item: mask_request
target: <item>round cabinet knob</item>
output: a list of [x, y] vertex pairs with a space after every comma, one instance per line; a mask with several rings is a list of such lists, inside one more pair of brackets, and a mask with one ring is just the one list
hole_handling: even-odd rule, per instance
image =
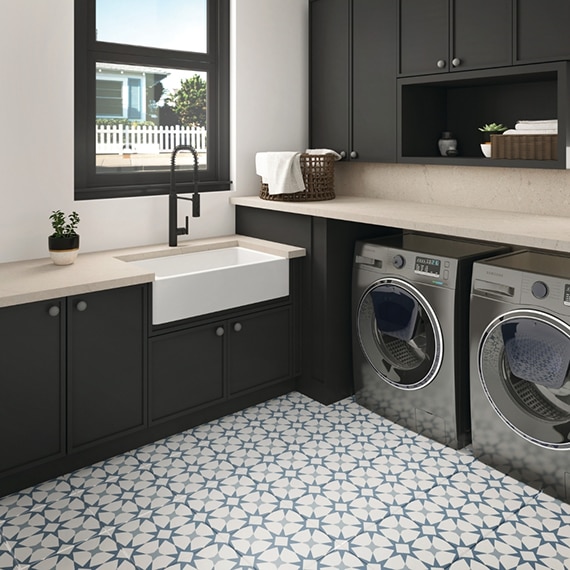
[[60, 313], [60, 309], [59, 306], [55, 305], [49, 307], [48, 312], [49, 316], [53, 317], [57, 317]]
[[215, 332], [218, 337], [222, 337], [224, 334], [224, 328], [220, 326], [220, 327], [217, 328]]
[[233, 324], [233, 329], [235, 332], [239, 332], [241, 331], [243, 327], [241, 323], [237, 322]]
[[440, 69], [442, 69], [446, 67], [446, 61], [442, 59], [441, 59], [437, 61], [437, 67]]
[[353, 150], [350, 154], [350, 158], [354, 159], [358, 158], [358, 154], [357, 152]]
[[342, 159], [346, 158], [347, 154], [346, 151], [343, 150], [339, 152], [339, 154], [341, 158]]
[[548, 294], [548, 286], [544, 282], [540, 281], [535, 281], [531, 287], [531, 291], [534, 297], [538, 299], [544, 299]]
[[77, 303], [76, 306], [77, 311], [83, 312], [84, 311], [87, 309], [87, 302], [86, 302], [82, 300]]
[[451, 62], [453, 67], [457, 67], [461, 65], [461, 60], [458, 58], [453, 58]]
[[400, 256], [399, 254], [394, 256], [392, 261], [393, 265], [396, 269], [400, 269], [404, 267], [405, 265], [405, 259], [401, 254]]

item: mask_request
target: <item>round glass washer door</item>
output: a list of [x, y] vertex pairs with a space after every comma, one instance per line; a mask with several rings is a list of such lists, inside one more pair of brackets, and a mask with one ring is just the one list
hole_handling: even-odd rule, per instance
[[479, 343], [478, 356], [479, 377], [486, 395], [494, 410], [509, 427], [525, 439], [539, 446], [554, 449], [570, 449], [570, 327], [562, 321], [548, 314], [532, 310], [517, 310], [506, 313], [492, 321], [485, 330]]
[[392, 386], [405, 390], [419, 389], [430, 383], [437, 376], [443, 357], [443, 344], [441, 328], [434, 311], [423, 295], [408, 282], [393, 278], [383, 278], [372, 284], [363, 294], [358, 305], [356, 321], [358, 339], [363, 353], [380, 378]]

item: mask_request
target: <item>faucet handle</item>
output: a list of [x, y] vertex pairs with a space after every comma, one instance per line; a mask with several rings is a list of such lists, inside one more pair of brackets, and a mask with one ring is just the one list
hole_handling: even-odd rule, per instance
[[189, 233], [189, 219], [187, 215], [185, 218], [185, 226], [183, 227], [178, 227], [177, 230], [177, 235], [188, 235]]

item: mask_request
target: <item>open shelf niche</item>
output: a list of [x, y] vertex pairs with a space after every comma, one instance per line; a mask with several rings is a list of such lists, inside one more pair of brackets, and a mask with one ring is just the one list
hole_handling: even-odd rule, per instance
[[[570, 105], [568, 62], [550, 64], [526, 65], [449, 74], [398, 79], [398, 98], [400, 102], [398, 113], [398, 161], [404, 163], [445, 164], [565, 169], [569, 167], [567, 158], [568, 138], [568, 109]], [[512, 129], [518, 120], [558, 119], [557, 160], [532, 160], [488, 159], [483, 156], [480, 147], [482, 136], [478, 128], [487, 123], [502, 123]], [[451, 131], [458, 140], [458, 157], [441, 157], [437, 143], [443, 131]]]

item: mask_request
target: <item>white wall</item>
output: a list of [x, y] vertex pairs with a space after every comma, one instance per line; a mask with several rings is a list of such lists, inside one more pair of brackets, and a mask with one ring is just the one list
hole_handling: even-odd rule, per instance
[[[81, 250], [85, 252], [167, 241], [167, 197], [96, 200], [75, 202], [73, 190], [73, 0], [2, 0], [2, 17], [0, 21], [0, 51], [3, 55], [0, 101], [2, 124], [0, 131], [0, 262], [47, 256], [47, 237], [50, 232], [49, 215], [53, 209], [78, 210], [80, 217]], [[259, 188], [259, 180], [255, 175], [253, 157], [257, 150], [305, 148], [307, 138], [307, 0], [232, 0], [232, 168], [233, 191], [242, 194], [255, 194]], [[223, 235], [234, 232], [234, 209], [229, 204], [229, 192], [202, 195], [202, 217], [191, 221], [190, 238]], [[186, 214], [181, 204], [180, 215]]]

